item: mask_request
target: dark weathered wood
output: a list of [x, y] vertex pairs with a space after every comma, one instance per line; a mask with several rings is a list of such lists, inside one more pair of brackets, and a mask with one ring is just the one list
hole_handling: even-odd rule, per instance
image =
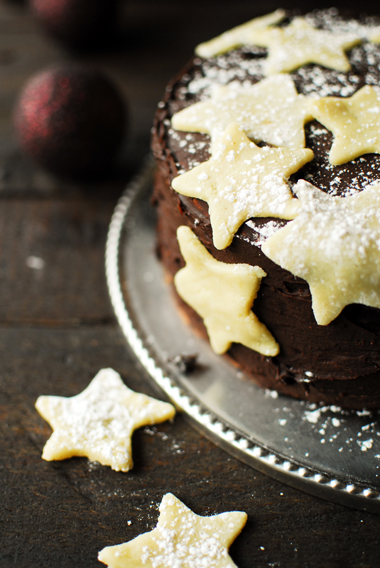
[[3, 362], [0, 383], [0, 422], [2, 449], [0, 456], [1, 498], [0, 565], [15, 564], [27, 567], [46, 565], [71, 566], [74, 562], [82, 566], [97, 566], [96, 553], [104, 546], [127, 540], [153, 527], [157, 519], [157, 507], [165, 492], [173, 492], [199, 514], [213, 514], [228, 510], [245, 510], [249, 516], [249, 523], [232, 548], [232, 555], [240, 568], [271, 565], [280, 566], [339, 566], [341, 561], [348, 566], [361, 566], [364, 558], [370, 566], [375, 566], [379, 551], [375, 545], [380, 524], [380, 517], [325, 502], [284, 486], [240, 463], [190, 428], [183, 416], [177, 416], [173, 422], [139, 430], [133, 436], [134, 469], [128, 473], [116, 473], [107, 468], [80, 458], [50, 464], [40, 459], [41, 450], [51, 430], [34, 409], [35, 400], [41, 393], [71, 396], [82, 390], [101, 366], [112, 366], [121, 373], [129, 387], [153, 395], [145, 374], [125, 344], [120, 332], [112, 327], [92, 326], [71, 330], [19, 329], [0, 329], [0, 356]]
[[[57, 463], [45, 463], [39, 455], [51, 431], [33, 407], [39, 394], [71, 396], [82, 391], [100, 368], [110, 366], [119, 371], [130, 388], [153, 395], [155, 391], [118, 329], [108, 297], [104, 273], [104, 246], [109, 220], [119, 194], [133, 172], [137, 170], [149, 147], [149, 131], [154, 111], [170, 76], [190, 57], [195, 44], [249, 18], [277, 7], [272, 1], [264, 6], [253, 6], [251, 1], [223, 2], [199, 0], [190, 3], [127, 0], [121, 22], [121, 32], [110, 50], [95, 54], [71, 54], [42, 34], [23, 3], [9, 1], [0, 3], [0, 529], [0, 567], [17, 566], [21, 568], [98, 566], [97, 553], [102, 547], [128, 540], [154, 526], [158, 515], [157, 507], [165, 492], [173, 492], [197, 513], [207, 515], [229, 510], [244, 510], [250, 515], [247, 526], [230, 551], [239, 568], [265, 567], [375, 566], [379, 564], [378, 540], [380, 517], [329, 503], [282, 485], [234, 459], [194, 430], [183, 416], [177, 416], [173, 422], [139, 430], [133, 436], [134, 470], [124, 474], [79, 458]], [[42, 171], [21, 154], [12, 133], [11, 115], [16, 96], [28, 77], [48, 64], [68, 59], [101, 66], [114, 80], [130, 103], [130, 133], [117, 168], [106, 180], [84, 185], [58, 180]], [[31, 267], [30, 256], [44, 260], [44, 268]]]
[[41, 325], [85, 324], [113, 321], [113, 314], [106, 287], [104, 265], [104, 247], [109, 223], [116, 200], [98, 199], [84, 194], [74, 199], [2, 199], [0, 210], [0, 298], [0, 323], [26, 323], [37, 322]]
[[228, 510], [245, 510], [249, 515], [248, 525], [232, 548], [233, 557], [241, 568], [271, 564], [279, 566], [298, 565], [302, 566], [335, 565], [360, 566], [363, 557], [374, 566], [379, 554], [374, 544], [380, 525], [380, 517], [344, 508], [301, 493], [252, 470], [229, 456], [190, 428], [182, 416], [177, 416], [173, 422], [143, 429], [135, 433], [133, 440], [135, 468], [129, 473], [116, 473], [107, 468], [78, 458], [59, 463], [46, 463], [40, 459], [41, 450], [51, 430], [34, 409], [34, 402], [40, 393], [70, 396], [82, 390], [101, 366], [112, 366], [121, 373], [128, 386], [148, 394], [154, 394], [139, 365], [126, 347], [120, 332], [112, 327], [93, 326], [74, 330], [17, 329], [0, 330], [0, 354], [2, 361], [0, 411], [3, 449], [0, 456], [2, 523], [0, 538], [1, 559], [25, 567], [45, 565], [69, 566], [74, 562], [84, 566], [97, 566], [96, 553], [104, 546], [129, 539], [153, 527], [157, 518], [157, 506], [165, 492], [173, 492], [199, 514], [212, 514]]

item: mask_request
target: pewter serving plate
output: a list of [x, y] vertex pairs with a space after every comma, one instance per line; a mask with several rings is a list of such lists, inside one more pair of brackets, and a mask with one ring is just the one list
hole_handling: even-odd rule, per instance
[[[326, 499], [354, 507], [380, 513], [380, 413], [344, 411], [336, 407], [319, 406], [296, 400], [260, 389], [220, 357], [215, 355], [207, 343], [195, 337], [179, 316], [170, 289], [165, 285], [163, 270], [155, 255], [155, 215], [150, 203], [153, 169], [152, 161], [147, 161], [142, 172], [127, 188], [116, 207], [109, 229], [106, 252], [106, 273], [112, 303], [124, 334], [139, 359], [155, 382], [176, 406], [190, 417], [194, 425], [226, 450], [254, 468], [297, 488]], [[185, 374], [172, 362], [177, 356], [197, 353], [197, 368], [191, 373]]]

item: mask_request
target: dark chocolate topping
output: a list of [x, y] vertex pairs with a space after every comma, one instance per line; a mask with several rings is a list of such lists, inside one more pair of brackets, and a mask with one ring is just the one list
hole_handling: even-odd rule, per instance
[[[155, 199], [158, 205], [158, 250], [168, 271], [173, 275], [183, 264], [175, 236], [177, 225], [188, 224], [215, 258], [228, 263], [245, 263], [262, 267], [268, 275], [262, 281], [258, 296], [254, 303], [254, 312], [268, 328], [280, 345], [281, 351], [277, 357], [267, 358], [235, 343], [227, 354], [235, 360], [263, 386], [312, 400], [319, 400], [356, 408], [380, 406], [380, 310], [354, 304], [347, 306], [339, 316], [327, 326], [317, 326], [312, 310], [308, 284], [273, 263], [261, 252], [261, 245], [273, 226], [287, 223], [277, 219], [252, 219], [242, 226], [227, 249], [217, 251], [213, 245], [207, 203], [181, 196], [169, 188], [173, 177], [208, 159], [210, 137], [204, 134], [173, 131], [170, 121], [173, 114], [195, 102], [208, 98], [208, 88], [214, 82], [228, 83], [234, 80], [253, 84], [262, 79], [260, 62], [266, 54], [266, 49], [245, 47], [207, 60], [195, 58], [169, 86], [157, 112], [153, 140], [153, 149], [158, 165]], [[315, 157], [290, 179], [291, 185], [301, 178], [309, 181], [327, 193], [344, 197], [360, 191], [371, 182], [380, 181], [380, 154], [367, 154], [341, 166], [333, 166], [329, 163], [328, 154], [332, 141], [332, 134], [315, 120], [306, 125], [306, 146], [314, 151]], [[352, 49], [348, 54], [352, 67], [348, 74], [312, 65], [305, 66], [291, 74], [299, 93], [309, 96], [350, 96], [366, 84], [380, 85], [380, 45], [363, 40], [362, 44]], [[309, 15], [313, 25], [327, 29], [337, 23], [351, 31], [357, 23], [340, 21], [332, 10]], [[203, 322], [190, 308], [181, 303], [182, 307], [204, 334]]]

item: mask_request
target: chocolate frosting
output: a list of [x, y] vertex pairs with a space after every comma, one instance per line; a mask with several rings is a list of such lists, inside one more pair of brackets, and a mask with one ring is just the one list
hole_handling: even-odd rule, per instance
[[[327, 326], [318, 326], [313, 315], [309, 285], [272, 262], [260, 249], [266, 232], [273, 225], [284, 225], [286, 221], [267, 218], [255, 218], [243, 224], [227, 249], [218, 251], [213, 245], [207, 203], [182, 196], [170, 189], [173, 177], [210, 158], [209, 135], [174, 131], [170, 121], [174, 113], [208, 96], [207, 89], [215, 78], [220, 81], [248, 81], [253, 84], [262, 79], [258, 63], [266, 54], [266, 49], [253, 47], [234, 50], [224, 55], [206, 60], [195, 57], [169, 85], [155, 117], [152, 145], [157, 164], [154, 198], [158, 214], [157, 237], [157, 251], [171, 277], [184, 265], [176, 238], [176, 228], [181, 225], [188, 225], [215, 258], [226, 263], [244, 263], [260, 266], [266, 273], [254, 304], [254, 312], [274, 336], [280, 347], [280, 354], [274, 358], [265, 357], [238, 344], [233, 344], [226, 355], [263, 387], [310, 400], [352, 408], [380, 408], [380, 310], [357, 304], [348, 305], [338, 317]], [[290, 178], [291, 186], [299, 179], [306, 179], [327, 193], [344, 197], [360, 191], [370, 183], [379, 180], [380, 154], [367, 154], [342, 166], [332, 166], [327, 157], [332, 143], [332, 134], [315, 120], [306, 125], [306, 147], [313, 149], [315, 159]], [[350, 96], [366, 84], [380, 85], [380, 46], [365, 41], [348, 53], [352, 67], [350, 73], [343, 73], [313, 65], [304, 66], [291, 74], [299, 93], [309, 96]], [[338, 16], [331, 10], [312, 14], [313, 25], [327, 28]], [[196, 330], [206, 337], [202, 319], [178, 298], [179, 304]]]

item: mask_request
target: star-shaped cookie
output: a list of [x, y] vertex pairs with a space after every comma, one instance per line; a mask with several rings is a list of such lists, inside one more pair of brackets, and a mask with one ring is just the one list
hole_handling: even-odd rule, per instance
[[219, 354], [226, 352], [233, 342], [240, 343], [267, 356], [276, 356], [279, 351], [278, 345], [268, 330], [258, 319], [251, 310], [254, 301], [260, 287], [261, 279], [267, 275], [260, 267], [243, 264], [228, 264], [215, 260], [188, 227], [180, 226], [177, 232], [181, 253], [187, 265], [178, 271], [174, 279], [175, 288], [184, 301], [194, 309], [202, 318], [208, 333], [212, 349]]
[[294, 83], [289, 74], [279, 74], [267, 78], [251, 86], [244, 86], [234, 83], [230, 85], [215, 87], [209, 100], [196, 103], [175, 114], [172, 119], [172, 125], [176, 130], [195, 132], [209, 133], [213, 142], [220, 135], [231, 122], [235, 122], [244, 130], [245, 134], [255, 142], [264, 141], [275, 146], [281, 146], [293, 148], [305, 148], [305, 138], [304, 127], [305, 123], [312, 119], [309, 109], [307, 99], [297, 93]]
[[228, 548], [243, 529], [247, 519], [246, 513], [237, 511], [224, 513], [208, 517], [196, 515], [178, 499], [173, 495], [169, 493], [163, 497], [160, 507], [160, 515], [156, 527], [151, 531], [140, 535], [131, 541], [119, 545], [106, 547], [98, 554], [98, 559], [110, 568], [199, 568], [203, 567], [212, 568], [237, 568], [228, 553]]
[[254, 44], [255, 30], [262, 29], [278, 23], [285, 17], [285, 10], [278, 9], [272, 13], [251, 20], [226, 32], [215, 38], [197, 46], [195, 51], [197, 55], [207, 58], [220, 54], [244, 45]]
[[61, 460], [75, 456], [85, 456], [104, 465], [108, 465], [116, 471], [129, 471], [133, 466], [131, 447], [131, 437], [134, 430], [142, 426], [165, 421], [173, 417], [176, 411], [171, 404], [159, 401], [131, 390], [124, 384], [119, 374], [111, 369], [102, 369], [83, 392], [70, 398], [54, 396], [40, 396], [35, 405], [41, 415], [52, 427], [53, 433], [44, 447], [42, 456], [46, 461]]
[[316, 119], [333, 133], [334, 139], [329, 155], [330, 164], [337, 165], [342, 164], [352, 160], [366, 153], [380, 153], [380, 93], [372, 87], [367, 85], [362, 88], [349, 98], [325, 97], [318, 99], [309, 99], [310, 112]]
[[309, 63], [313, 63], [347, 73], [351, 67], [345, 52], [361, 42], [360, 36], [349, 33], [339, 33], [313, 28], [303, 17], [297, 17], [288, 26], [284, 27], [269, 28], [255, 31], [255, 44], [269, 48], [269, 53], [264, 65], [266, 75], [275, 73], [290, 72]]
[[232, 241], [234, 235], [243, 222], [252, 217], [276, 217], [286, 219], [293, 219], [298, 209], [298, 202], [293, 196], [286, 181], [289, 176], [299, 170], [302, 166], [313, 158], [313, 152], [309, 149], [292, 150], [284, 148], [259, 147], [249, 140], [236, 123], [232, 123], [227, 128], [223, 135], [213, 147], [213, 153], [211, 159], [194, 168], [186, 173], [175, 178], [172, 183], [173, 188], [181, 194], [206, 201], [209, 206], [209, 212], [215, 248], [225, 249]]
[[321, 325], [326, 325], [336, 318], [346, 305], [354, 303], [380, 308], [380, 183], [368, 187], [361, 192], [345, 198], [330, 196], [301, 179], [293, 188], [300, 201], [300, 211], [296, 218], [267, 239], [262, 248], [263, 252], [273, 261], [285, 269], [308, 282], [312, 298], [312, 305], [316, 321]]

